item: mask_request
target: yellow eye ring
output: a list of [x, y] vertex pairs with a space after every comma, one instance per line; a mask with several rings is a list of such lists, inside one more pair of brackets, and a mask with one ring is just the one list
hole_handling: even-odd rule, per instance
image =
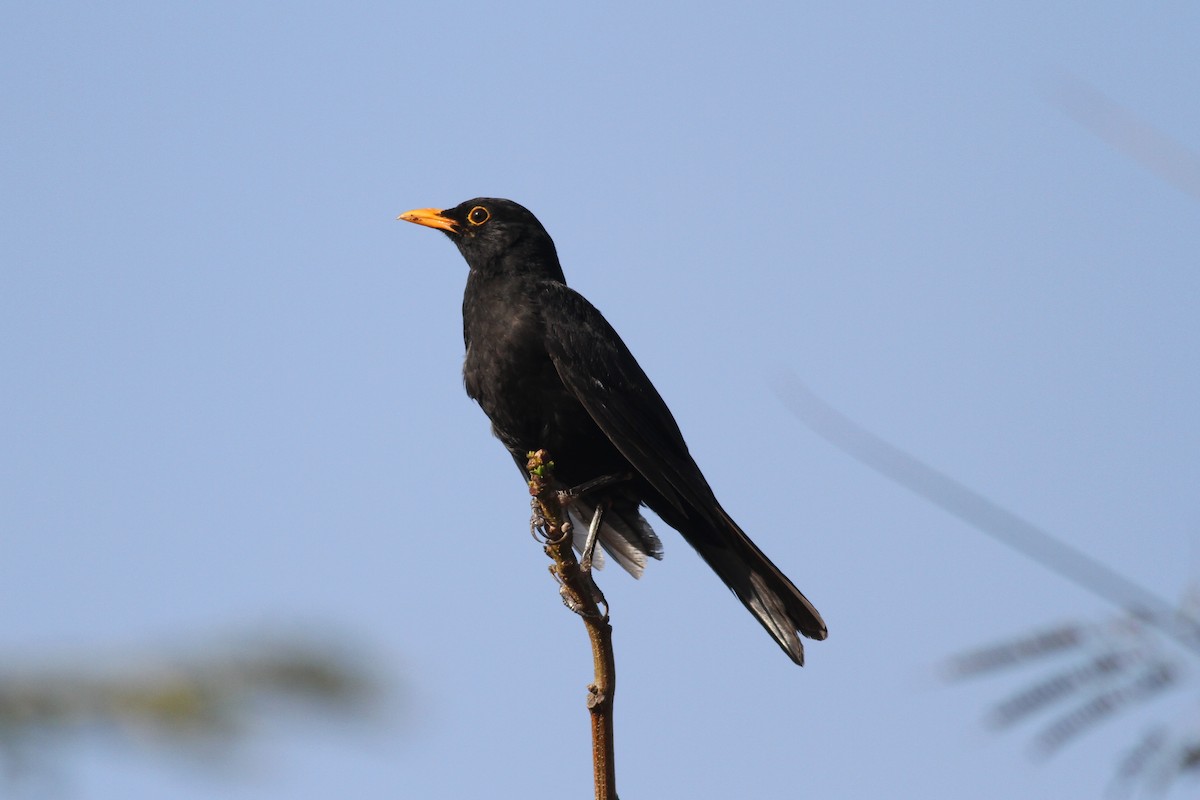
[[474, 206], [467, 215], [467, 221], [474, 226], [481, 226], [489, 220], [491, 215], [487, 208], [481, 206]]

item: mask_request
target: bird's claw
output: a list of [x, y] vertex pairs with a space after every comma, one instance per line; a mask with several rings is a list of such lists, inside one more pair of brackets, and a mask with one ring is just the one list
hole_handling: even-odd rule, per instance
[[592, 578], [590, 573], [581, 572], [581, 581], [591, 596], [591, 600], [597, 607], [602, 605], [604, 609], [602, 614], [598, 609], [594, 611], [589, 609], [587, 603], [579, 597], [573, 589], [559, 577], [560, 588], [559, 593], [565, 606], [578, 615], [583, 617], [608, 619], [608, 604], [602, 592]]
[[568, 521], [563, 522], [560, 528], [560, 535], [552, 538], [548, 533], [550, 526], [537, 499], [533, 498], [531, 502], [530, 534], [535, 540], [544, 545], [560, 544], [570, 538], [572, 534], [572, 524]]

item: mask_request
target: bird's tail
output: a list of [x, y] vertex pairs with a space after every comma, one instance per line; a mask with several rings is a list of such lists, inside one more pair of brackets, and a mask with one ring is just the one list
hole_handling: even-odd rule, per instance
[[[662, 560], [663, 550], [660, 540], [640, 513], [636, 504], [628, 502], [617, 502], [610, 506], [602, 516], [602, 523], [598, 533], [598, 541], [601, 547], [596, 550], [593, 562], [593, 567], [602, 568], [601, 548], [634, 578], [640, 578], [646, 565], [647, 557]], [[585, 543], [590, 522], [595, 511], [595, 502], [584, 497], [575, 499], [568, 508], [568, 515], [574, 531], [574, 547], [581, 552]]]
[[808, 600], [750, 539], [723, 509], [719, 509], [713, 524], [690, 520], [681, 529], [689, 542], [795, 663], [802, 665], [804, 656], [800, 635], [821, 641], [827, 637], [827, 628], [820, 614]]

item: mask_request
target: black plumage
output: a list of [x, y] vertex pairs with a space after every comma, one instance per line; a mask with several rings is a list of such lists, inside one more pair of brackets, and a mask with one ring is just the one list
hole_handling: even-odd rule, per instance
[[531, 212], [510, 200], [477, 197], [448, 210], [423, 209], [407, 212], [399, 218], [444, 231], [457, 246], [470, 267], [463, 304], [465, 355], [463, 373], [466, 390], [490, 418], [494, 432], [523, 471], [529, 451], [545, 448], [554, 457], [558, 479], [572, 486], [604, 476], [628, 473], [633, 477], [585, 494], [570, 510], [577, 527], [586, 526], [597, 503], [605, 506], [599, 540], [606, 552], [637, 577], [648, 557], [661, 558], [661, 544], [638, 510], [643, 503], [679, 531], [797, 664], [803, 664], [803, 648], [798, 634], [824, 640], [828, 630], [816, 609], [723, 510], [691, 455], [671, 412], [620, 337], [593, 305], [567, 286], [552, 239]]

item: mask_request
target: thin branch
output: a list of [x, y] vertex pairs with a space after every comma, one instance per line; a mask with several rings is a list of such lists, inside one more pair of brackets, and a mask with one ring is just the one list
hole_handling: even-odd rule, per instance
[[[530, 493], [535, 499], [538, 524], [545, 536], [545, 552], [554, 562], [550, 569], [560, 586], [560, 594], [565, 604], [583, 619], [592, 648], [595, 681], [588, 688], [587, 705], [591, 722], [593, 759], [596, 800], [617, 800], [613, 735], [613, 701], [615, 689], [615, 663], [606, 603], [588, 572], [581, 570], [573, 550], [571, 524], [565, 518], [564, 497], [553, 477], [553, 463], [545, 449], [530, 453], [527, 465]], [[601, 612], [600, 603], [604, 603], [605, 611]]]

